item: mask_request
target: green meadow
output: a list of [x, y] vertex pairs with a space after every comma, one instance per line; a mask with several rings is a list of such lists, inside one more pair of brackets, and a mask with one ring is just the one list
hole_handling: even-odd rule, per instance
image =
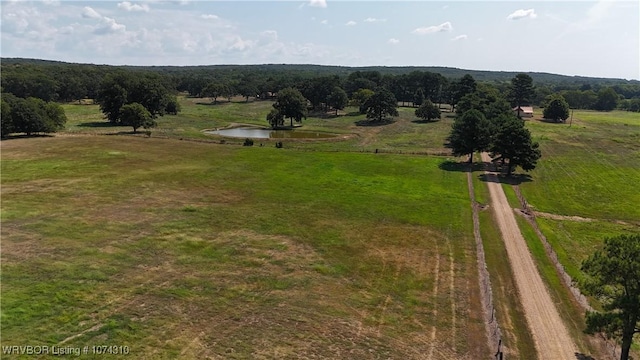
[[533, 209], [542, 213], [538, 215], [537, 221], [541, 229], [553, 246], [570, 275], [575, 279], [580, 278], [580, 265], [583, 259], [600, 247], [604, 238], [623, 233], [640, 231], [640, 192], [637, 187], [640, 180], [640, 115], [636, 113], [616, 111], [609, 112], [575, 111], [571, 124], [557, 124], [534, 120], [528, 123], [534, 137], [539, 141], [543, 157], [538, 166], [531, 174], [533, 181], [520, 184], [521, 191]]
[[464, 173], [441, 171], [439, 158], [380, 154], [306, 152], [272, 147], [247, 147], [128, 136], [58, 136], [49, 138], [15, 139], [2, 142], [2, 333], [3, 345], [40, 344], [79, 347], [98, 345], [127, 346], [135, 358], [261, 358], [340, 357], [348, 353], [350, 358], [419, 358], [428, 352], [446, 357], [480, 357], [488, 352], [480, 314], [474, 304], [478, 301], [474, 246], [469, 219], [471, 215]]
[[[275, 358], [484, 358], [494, 350], [487, 347], [480, 305], [475, 247], [466, 174], [445, 165], [452, 159], [443, 145], [454, 118], [447, 112], [440, 121], [425, 123], [416, 120], [413, 108], [403, 108], [390, 125], [362, 126], [363, 116], [350, 107], [336, 117], [334, 113], [312, 113], [302, 123], [304, 129], [336, 134], [336, 138], [319, 140], [284, 140], [283, 149], [275, 148], [275, 140], [256, 140], [253, 147], [241, 147], [243, 140], [204, 134], [202, 130], [245, 124], [265, 126], [272, 102], [235, 100], [212, 105], [208, 99], [180, 98], [182, 113], [160, 118], [150, 137], [107, 124], [96, 105], [64, 104], [68, 119], [66, 130], [51, 137], [9, 139], [1, 142], [2, 220], [2, 345], [39, 345], [80, 347], [98, 345], [128, 346], [134, 358], [227, 358], [232, 359]], [[636, 113], [575, 112], [570, 126], [533, 120], [526, 123], [544, 153], [539, 165], [519, 187], [531, 206], [541, 214], [536, 220], [571, 275], [579, 278], [579, 262], [601, 245], [603, 237], [626, 231], [639, 231], [640, 119]], [[514, 355], [532, 353], [533, 341], [521, 326], [522, 312], [514, 295], [513, 279], [489, 211], [480, 213], [483, 238], [506, 344]], [[488, 204], [486, 187], [474, 171], [477, 202]], [[540, 260], [541, 253], [529, 232], [526, 237]], [[575, 309], [567, 310], [566, 321], [575, 321]], [[560, 302], [569, 304], [565, 293], [557, 293]], [[580, 339], [579, 322], [570, 331]], [[515, 204], [515, 192], [506, 192]]]

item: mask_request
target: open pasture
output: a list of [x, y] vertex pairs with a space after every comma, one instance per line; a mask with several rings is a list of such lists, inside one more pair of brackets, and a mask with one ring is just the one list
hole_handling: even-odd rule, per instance
[[[265, 116], [271, 108], [271, 101], [223, 101], [212, 106], [207, 100], [181, 97], [182, 113], [159, 118], [151, 137], [65, 136], [75, 134], [131, 133], [131, 127], [113, 127], [106, 123], [96, 105], [64, 104], [69, 120], [65, 132], [53, 138], [17, 139], [2, 142], [2, 202], [3, 341], [10, 343], [41, 342], [48, 345], [77, 346], [97, 344], [128, 345], [138, 358], [178, 357], [271, 358], [323, 357], [478, 358], [487, 354], [479, 306], [470, 210], [464, 173], [440, 169], [443, 158], [372, 153], [375, 152], [446, 154], [443, 144], [453, 120], [447, 112], [439, 122], [418, 122], [411, 108], [399, 108], [400, 116], [383, 126], [361, 126], [364, 117], [350, 107], [339, 115], [313, 113], [302, 123], [304, 129], [342, 134], [344, 138], [318, 141], [285, 141], [285, 149], [275, 149], [272, 141], [258, 141], [252, 149], [235, 146], [244, 140], [205, 135], [202, 130], [238, 124], [266, 125]], [[571, 126], [532, 120], [527, 124], [544, 155], [531, 179], [519, 185], [531, 206], [539, 213], [538, 222], [570, 274], [579, 278], [579, 262], [601, 244], [601, 237], [638, 229], [637, 182], [640, 178], [640, 124], [632, 113], [575, 112]], [[499, 314], [505, 319], [505, 338], [513, 353], [529, 353], [533, 346], [527, 334], [517, 332], [518, 305], [505, 302], [512, 287], [508, 268], [491, 271], [498, 279]], [[483, 235], [491, 220], [483, 214]], [[208, 140], [210, 144], [177, 140]]]
[[540, 145], [543, 156], [535, 170], [531, 172], [533, 181], [520, 184], [521, 191], [531, 207], [536, 211], [537, 223], [554, 249], [568, 274], [576, 281], [582, 278], [580, 268], [582, 261], [602, 246], [605, 237], [640, 231], [640, 192], [637, 187], [640, 180], [640, 114], [618, 111], [606, 112], [574, 111], [572, 125], [550, 123], [539, 120], [529, 121], [527, 126]]
[[[285, 147], [309, 150], [355, 152], [373, 152], [377, 149], [388, 152], [448, 153], [442, 144], [450, 129], [453, 118], [451, 113], [443, 112], [442, 120], [426, 123], [421, 122], [414, 114], [416, 108], [406, 107], [399, 108], [399, 116], [390, 124], [378, 126], [363, 126], [364, 115], [358, 113], [357, 108], [349, 106], [336, 117], [334, 111], [326, 112], [312, 112], [302, 122], [303, 130], [336, 133], [342, 138], [322, 141], [285, 141]], [[223, 140], [228, 143], [242, 143], [244, 139], [225, 138], [204, 134], [201, 130], [222, 128], [236, 124], [245, 124], [268, 127], [266, 116], [271, 109], [273, 102], [268, 100], [245, 102], [243, 98], [235, 98], [230, 102], [222, 100], [213, 105], [209, 98], [194, 98], [181, 96], [179, 99], [182, 110], [177, 116], [158, 117], [158, 127], [152, 130], [153, 135], [166, 137], [218, 141]], [[128, 133], [132, 131], [132, 127], [113, 127], [103, 118], [98, 105], [80, 105], [74, 103], [63, 105], [68, 118], [67, 133]]]
[[478, 302], [476, 261], [465, 175], [439, 169], [442, 159], [378, 154], [302, 152], [297, 150], [196, 143], [169, 139], [111, 136], [59, 136], [50, 138], [17, 139], [2, 141], [2, 301], [3, 345], [36, 344], [81, 347], [95, 345], [127, 345], [135, 358], [285, 358], [318, 357], [363, 359], [376, 358], [481, 358], [488, 353]]

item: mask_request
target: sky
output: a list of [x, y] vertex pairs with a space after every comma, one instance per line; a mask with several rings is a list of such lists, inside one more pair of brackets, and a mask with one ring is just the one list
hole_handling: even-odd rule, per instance
[[544, 72], [560, 74], [640, 80], [640, 2], [636, 1], [374, 1], [313, 0], [289, 1], [210, 1], [187, 0], [165, 1], [76, 1], [54, 0], [41, 1], [1, 0], [0, 52], [2, 57], [23, 57], [81, 63], [123, 65], [305, 64], [356, 66], [441, 66], [477, 70]]

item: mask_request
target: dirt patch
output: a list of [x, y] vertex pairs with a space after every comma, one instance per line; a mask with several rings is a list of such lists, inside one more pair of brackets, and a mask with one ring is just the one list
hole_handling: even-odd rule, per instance
[[536, 211], [531, 212], [537, 217], [545, 218], [555, 220], [562, 220], [580, 222], [590, 222], [595, 221], [594, 219], [581, 217], [579, 216], [569, 216], [547, 213]]

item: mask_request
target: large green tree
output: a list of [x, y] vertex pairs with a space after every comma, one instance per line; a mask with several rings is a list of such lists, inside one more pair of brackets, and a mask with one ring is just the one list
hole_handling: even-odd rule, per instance
[[35, 133], [52, 133], [63, 128], [67, 120], [66, 116], [63, 109], [59, 104], [52, 102], [46, 102], [41, 99], [32, 97], [25, 99], [16, 97], [11, 94], [2, 94], [2, 136], [5, 137], [11, 133], [25, 133], [29, 136]]
[[456, 111], [457, 116], [460, 116], [467, 111], [473, 109], [481, 111], [487, 119], [491, 120], [501, 115], [513, 113], [509, 104], [504, 98], [503, 98], [498, 89], [488, 84], [479, 84], [476, 91], [466, 95], [460, 99]]
[[328, 98], [328, 102], [333, 109], [334, 107], [336, 116], [338, 115], [338, 110], [344, 109], [348, 103], [349, 99], [345, 91], [341, 88], [336, 86], [330, 94]]
[[274, 108], [267, 114], [266, 119], [268, 123], [269, 123], [271, 127], [275, 129], [275, 128], [282, 127], [284, 124], [284, 118], [282, 114], [276, 109]]
[[499, 125], [494, 135], [490, 148], [490, 154], [494, 160], [501, 160], [507, 165], [507, 175], [511, 175], [514, 169], [519, 166], [526, 171], [534, 170], [541, 155], [538, 143], [532, 141], [530, 132], [525, 127], [524, 121], [513, 116], [503, 115], [503, 118], [495, 123]]
[[121, 125], [132, 126], [135, 134], [138, 128], [142, 127], [146, 129], [151, 128], [156, 126], [156, 122], [150, 113], [142, 104], [137, 103], [133, 103], [122, 106], [120, 113]]
[[250, 76], [244, 76], [240, 81], [237, 86], [237, 90], [239, 94], [245, 97], [245, 102], [249, 102], [249, 97], [255, 97], [259, 92], [257, 84], [259, 83]]
[[477, 84], [474, 78], [470, 74], [466, 74], [457, 81], [452, 82], [449, 86], [446, 92], [449, 100], [448, 102], [452, 107], [452, 111], [454, 111], [458, 103], [461, 99], [467, 95], [474, 93], [477, 89]]
[[116, 124], [119, 122], [120, 108], [128, 102], [127, 97], [129, 96], [126, 88], [114, 80], [108, 79], [103, 84], [98, 92], [96, 100], [99, 104], [102, 112], [111, 123]]
[[606, 87], [599, 90], [597, 96], [597, 100], [594, 106], [595, 110], [606, 111], [610, 111], [616, 108], [619, 99], [619, 95], [610, 87]]
[[273, 106], [282, 116], [290, 119], [290, 126], [293, 127], [293, 121], [301, 122], [303, 118], [306, 118], [307, 112], [307, 100], [299, 90], [290, 87], [280, 90], [277, 94], [277, 99], [273, 105]]
[[164, 115], [172, 96], [162, 78], [156, 74], [145, 74], [121, 71], [116, 73], [106, 76], [101, 85], [96, 97], [96, 101], [100, 104], [100, 108], [110, 122], [116, 124], [121, 124], [120, 114], [122, 106], [133, 103], [139, 103], [148, 111], [153, 118]]
[[484, 151], [488, 149], [491, 142], [492, 125], [479, 110], [471, 109], [466, 112], [461, 116], [457, 117], [452, 125], [452, 129], [448, 138], [450, 148], [455, 156], [469, 155], [469, 163], [473, 162], [473, 153], [477, 151]]
[[545, 119], [553, 120], [556, 122], [565, 121], [569, 116], [569, 106], [563, 96], [558, 94], [555, 94], [550, 97], [548, 102], [543, 111], [543, 115]]
[[437, 105], [433, 104], [430, 100], [426, 100], [419, 108], [415, 110], [415, 115], [420, 118], [426, 121], [430, 121], [433, 119], [438, 119], [441, 117], [441, 113]]
[[5, 101], [4, 94], [0, 100], [1, 105], [0, 106], [1, 111], [0, 120], [0, 134], [2, 138], [6, 137], [13, 132], [13, 124], [11, 116], [11, 107], [9, 102]]
[[223, 94], [227, 92], [224, 84], [215, 82], [211, 82], [206, 85], [202, 90], [202, 96], [213, 98], [213, 104], [217, 103], [217, 98], [221, 96], [223, 96]]
[[528, 75], [523, 73], [519, 73], [511, 80], [511, 84], [509, 90], [509, 100], [511, 101], [511, 105], [516, 107], [519, 106], [529, 105], [531, 101], [535, 94], [533, 83], [533, 79]]
[[362, 114], [366, 113], [366, 109], [364, 106], [369, 98], [376, 93], [372, 90], [367, 88], [363, 88], [354, 92], [351, 99], [351, 106], [357, 106]]
[[397, 105], [397, 101], [394, 95], [390, 91], [383, 87], [381, 87], [365, 102], [364, 107], [366, 110], [366, 118], [372, 121], [382, 122], [386, 116], [398, 116]]
[[603, 249], [596, 252], [583, 262], [582, 269], [588, 276], [583, 282], [583, 288], [586, 293], [595, 297], [601, 302], [603, 311], [588, 312], [586, 320], [587, 324], [586, 332], [592, 334], [598, 332], [604, 332], [607, 336], [621, 339], [621, 360], [629, 360], [629, 353], [633, 340], [634, 334], [640, 333], [640, 233], [626, 235], [621, 235], [605, 239]]

